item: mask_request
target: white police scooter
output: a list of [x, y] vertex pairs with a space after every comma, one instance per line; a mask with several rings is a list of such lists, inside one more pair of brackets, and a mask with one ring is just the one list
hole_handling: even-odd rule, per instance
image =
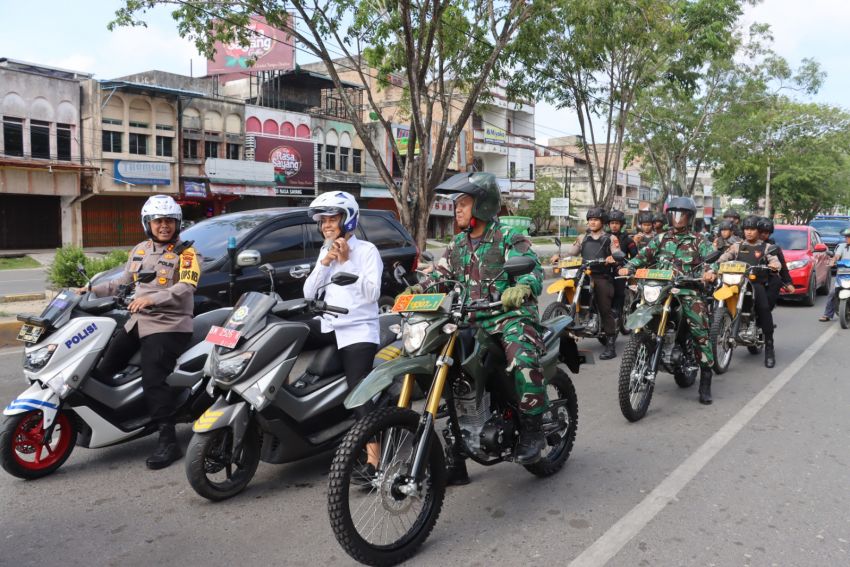
[[[143, 396], [139, 352], [122, 372], [102, 381], [89, 376], [104, 353], [116, 330], [125, 324], [131, 314], [125, 308], [132, 300], [135, 290], [135, 282], [121, 287], [116, 297], [96, 298], [92, 295], [80, 296], [70, 289], [63, 289], [39, 316], [18, 315], [23, 325], [17, 338], [25, 343], [23, 371], [30, 386], [3, 410], [4, 417], [0, 430], [0, 466], [14, 476], [26, 479], [40, 478], [57, 470], [69, 457], [75, 445], [96, 448], [117, 444], [147, 435], [156, 431]], [[211, 327], [223, 323], [232, 310], [224, 308], [194, 317], [193, 335], [188, 350], [178, 358], [174, 371], [167, 380], [172, 387], [181, 389], [177, 402], [177, 422], [190, 422], [202, 414], [213, 401], [205, 391], [204, 365], [213, 346], [203, 340]], [[141, 272], [138, 281], [152, 281], [155, 272]]]

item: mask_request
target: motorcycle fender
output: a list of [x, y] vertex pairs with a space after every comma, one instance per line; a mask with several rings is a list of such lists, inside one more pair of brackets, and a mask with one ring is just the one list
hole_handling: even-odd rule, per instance
[[739, 290], [738, 286], [728, 286], [724, 285], [715, 291], [713, 295], [715, 299], [719, 300], [724, 301], [738, 294]]
[[229, 427], [233, 429], [233, 436], [234, 446], [238, 446], [242, 440], [248, 425], [250, 412], [247, 402], [241, 401], [234, 404], [229, 404], [224, 397], [220, 397], [193, 423], [193, 433], [207, 433], [215, 430]]
[[53, 423], [60, 406], [60, 400], [52, 390], [48, 388], [43, 388], [39, 382], [33, 382], [31, 386], [21, 394], [4, 409], [3, 414], [8, 416], [20, 414], [35, 410], [41, 410], [43, 417], [43, 426], [46, 428], [50, 427]]
[[637, 307], [628, 317], [626, 323], [626, 328], [633, 330], [642, 328], [650, 322], [655, 314], [660, 313], [663, 306], [660, 303], [651, 305], [644, 304]]
[[547, 288], [547, 293], [551, 294], [555, 294], [567, 288], [575, 288], [575, 283], [573, 279], [561, 279], [550, 284]]
[[345, 400], [344, 404], [346, 408], [351, 409], [361, 406], [389, 387], [397, 376], [408, 374], [432, 374], [436, 368], [436, 354], [423, 355], [425, 356], [407, 357], [401, 357], [385, 363], [372, 370], [370, 374], [354, 387]]
[[850, 298], [850, 290], [846, 289], [841, 289], [843, 290], [840, 290], [838, 295], [839, 299], [846, 299]]

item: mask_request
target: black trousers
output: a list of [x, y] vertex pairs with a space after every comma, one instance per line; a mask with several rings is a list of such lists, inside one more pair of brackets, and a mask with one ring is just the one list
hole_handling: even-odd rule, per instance
[[624, 307], [625, 297], [625, 291], [627, 283], [627, 279], [615, 279], [613, 283], [614, 287], [614, 295], [612, 305], [613, 310], [618, 313], [622, 313]]
[[774, 329], [772, 315], [772, 309], [770, 305], [769, 292], [769, 283], [753, 282], [755, 309], [757, 315], [758, 323], [764, 334], [765, 340], [773, 341]]
[[135, 353], [141, 349], [142, 386], [152, 420], [158, 422], [173, 423], [175, 410], [175, 391], [166, 384], [166, 380], [173, 370], [177, 359], [186, 349], [191, 339], [192, 333], [181, 332], [167, 333], [158, 333], [139, 338], [137, 325], [129, 334], [122, 327], [117, 331], [95, 371], [95, 376], [106, 382], [114, 375], [124, 369]]
[[612, 310], [612, 304], [615, 294], [614, 281], [609, 276], [601, 275], [593, 275], [594, 291], [595, 299], [597, 307], [601, 320], [604, 333], [609, 336], [615, 335], [617, 331], [616, 324]]
[[768, 278], [766, 286], [767, 290], [769, 307], [771, 311], [776, 307], [783, 284], [779, 276], [771, 274]]
[[[353, 389], [357, 384], [371, 372], [374, 360], [378, 350], [378, 344], [367, 342], [350, 344], [338, 350], [341, 358], [349, 390]], [[311, 327], [304, 349], [309, 350], [318, 349], [329, 345], [336, 346], [337, 344], [335, 332], [323, 333], [321, 329], [321, 321], [315, 318], [305, 322]], [[366, 404], [355, 409], [355, 413], [359, 419], [367, 414], [372, 408], [371, 404]]]

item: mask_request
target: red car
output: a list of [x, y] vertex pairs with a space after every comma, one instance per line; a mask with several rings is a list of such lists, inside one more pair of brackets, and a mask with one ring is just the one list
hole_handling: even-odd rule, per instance
[[814, 306], [816, 293], [823, 295], [828, 293], [832, 284], [828, 248], [822, 241], [816, 230], [809, 226], [799, 225], [777, 225], [773, 236], [777, 245], [781, 247], [796, 290], [790, 293], [782, 292], [781, 297], [785, 299], [798, 299], [808, 306]]

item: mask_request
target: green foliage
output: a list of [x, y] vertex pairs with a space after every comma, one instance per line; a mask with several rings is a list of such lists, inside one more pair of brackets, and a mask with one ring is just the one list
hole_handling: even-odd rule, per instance
[[74, 246], [65, 246], [57, 249], [55, 258], [49, 269], [48, 279], [56, 288], [73, 287], [80, 287], [86, 284], [85, 278], [79, 273], [77, 268], [78, 264], [83, 264], [87, 275], [91, 277], [100, 272], [109, 270], [126, 263], [128, 258], [128, 251], [114, 250], [102, 257], [96, 258], [90, 258], [86, 256], [82, 248]]
[[40, 267], [39, 262], [28, 256], [24, 256], [20, 257], [16, 257], [4, 258], [0, 257], [0, 270], [17, 269], [36, 268]]
[[535, 198], [527, 202], [527, 207], [520, 212], [530, 217], [539, 231], [547, 230], [552, 221], [550, 214], [550, 199], [554, 197], [562, 197], [564, 193], [564, 188], [554, 179], [547, 177], [539, 177], [536, 182], [535, 189]]

